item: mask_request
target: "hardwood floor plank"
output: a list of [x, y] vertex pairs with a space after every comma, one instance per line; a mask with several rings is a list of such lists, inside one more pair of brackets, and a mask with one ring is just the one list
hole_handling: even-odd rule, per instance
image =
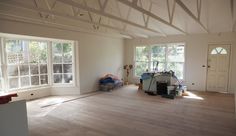
[[151, 96], [137, 90], [136, 86], [130, 85], [132, 86], [126, 86], [120, 89], [110, 92], [99, 93], [82, 99], [77, 99], [64, 103], [53, 105], [48, 107], [40, 108], [38, 104], [50, 98], [28, 102], [28, 112], [30, 135], [33, 136], [111, 136], [174, 136], [222, 136], [236, 136], [236, 121], [234, 117], [234, 99], [233, 95], [225, 94], [202, 92], [194, 92], [197, 96], [202, 98], [203, 100], [184, 98], [178, 98], [173, 100], [159, 97], [161, 96]]

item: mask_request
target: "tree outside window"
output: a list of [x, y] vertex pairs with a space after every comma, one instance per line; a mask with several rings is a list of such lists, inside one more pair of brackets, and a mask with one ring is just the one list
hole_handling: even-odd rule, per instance
[[[147, 46], [136, 47], [135, 50], [135, 76], [140, 76], [146, 71], [155, 71], [153, 70], [162, 71], [167, 71], [171, 70], [175, 72], [175, 74], [179, 79], [183, 79], [184, 77], [184, 64], [185, 60], [184, 55], [184, 44], [180, 43], [174, 43], [170, 44], [159, 44], [155, 45]], [[156, 68], [156, 63], [159, 62], [158, 69], [154, 69]]]

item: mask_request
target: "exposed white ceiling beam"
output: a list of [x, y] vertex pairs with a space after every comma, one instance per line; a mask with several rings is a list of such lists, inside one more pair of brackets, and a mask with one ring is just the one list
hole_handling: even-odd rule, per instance
[[173, 5], [171, 7], [169, 0], [167, 0], [167, 4], [169, 19], [171, 25], [173, 22], [173, 21], [175, 10], [176, 3], [175, 0], [173, 1]]
[[101, 10], [99, 10], [86, 6], [85, 6], [73, 1], [74, 0], [56, 0], [61, 2], [62, 2], [62, 3], [76, 7], [80, 9], [87, 10], [85, 11], [93, 12], [93, 13], [107, 17], [111, 19], [119, 21], [130, 25], [133, 26], [149, 31], [160, 35], [165, 35], [163, 34], [162, 33], [158, 31], [153, 29], [147, 28], [146, 27], [136, 23], [132, 22], [116, 16], [112, 15]]
[[180, 0], [176, 0], [176, 2], [187, 14], [191, 17], [199, 24], [200, 24], [201, 27], [208, 33], [209, 33], [208, 29], [204, 26], [198, 18], [198, 17], [195, 16], [192, 12], [193, 11], [190, 11], [184, 3]]
[[139, 10], [138, 11], [147, 15], [166, 25], [167, 25], [185, 34], [187, 33], [183, 30], [177, 27], [172, 24], [171, 24], [165, 20], [156, 15], [151, 12], [149, 12], [149, 11], [142, 8], [136, 5], [131, 2], [130, 2], [127, 0], [117, 0], [120, 2], [135, 9], [135, 10]]
[[[80, 32], [99, 35], [110, 37], [120, 37], [127, 38], [129, 37], [124, 37], [123, 34], [110, 33], [110, 34], [98, 32], [96, 31], [91, 31], [86, 29], [82, 29], [76, 26], [66, 25], [68, 24], [57, 23], [45, 20], [34, 19], [26, 17], [14, 15], [2, 13], [0, 13], [0, 20], [10, 21], [15, 22], [21, 22], [29, 24], [34, 24], [50, 28], [56, 28], [56, 29], [69, 31], [76, 32]], [[124, 34], [127, 35], [129, 34]]]
[[82, 19], [78, 17], [69, 15], [67, 14], [60, 13], [53, 10], [51, 10], [40, 8], [35, 8], [30, 5], [28, 5], [18, 2], [10, 3], [12, 2], [0, 2], [1, 5], [5, 5], [14, 7], [19, 8], [21, 8], [29, 10], [36, 12], [41, 12], [51, 15], [53, 15], [64, 18], [82, 22], [96, 25], [107, 28], [117, 31], [120, 33], [131, 35], [134, 33], [127, 31], [125, 31], [121, 28], [114, 27], [109, 25], [104, 24], [95, 22], [90, 22], [92, 21]]
[[197, 0], [197, 11], [198, 15], [197, 13], [198, 17], [197, 16], [198, 20], [200, 20], [201, 12], [202, 4], [202, 0]]

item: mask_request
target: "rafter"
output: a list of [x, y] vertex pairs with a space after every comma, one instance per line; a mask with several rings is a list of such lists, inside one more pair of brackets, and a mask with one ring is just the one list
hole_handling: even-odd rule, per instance
[[171, 23], [172, 25], [174, 16], [176, 4], [175, 0], [172, 2], [174, 2], [171, 8], [169, 0], [167, 0], [168, 16], [169, 16], [170, 25]]
[[[51, 28], [56, 28], [56, 29], [69, 31], [76, 32], [82, 32], [94, 34], [99, 35], [108, 36], [117, 37], [132, 38], [131, 36], [129, 37], [129, 34], [123, 33], [124, 34], [119, 33], [121, 34], [112, 33], [108, 34], [104, 32], [100, 33], [102, 32], [91, 31], [86, 29], [82, 29], [79, 27], [72, 25], [70, 25], [62, 23], [57, 23], [45, 20], [36, 19], [30, 18], [23, 16], [14, 15], [5, 13], [0, 13], [0, 19], [2, 19], [17, 22], [23, 22], [29, 24], [34, 24], [43, 26]], [[124, 36], [125, 34], [126, 36], [126, 37]]]
[[128, 24], [132, 26], [146, 30], [160, 35], [164, 35], [162, 33], [156, 30], [151, 29], [136, 23], [129, 21], [119, 17], [113, 15], [108, 13], [103, 12], [100, 10], [95, 9], [87, 6], [82, 5], [71, 0], [57, 0], [65, 4], [71, 5], [76, 7], [80, 9], [87, 10], [85, 11], [93, 12], [93, 13], [101, 15], [109, 18], [115, 20]]
[[183, 30], [177, 27], [172, 24], [171, 24], [165, 20], [154, 14], [153, 13], [146, 10], [138, 6], [133, 4], [134, 3], [127, 1], [129, 0], [117, 0], [120, 2], [135, 9], [136, 10], [137, 10], [155, 19], [160, 22], [173, 28], [185, 34], [187, 33]]
[[197, 9], [198, 17], [197, 17], [200, 22], [201, 10], [202, 4], [202, 0], [197, 0]]
[[198, 23], [207, 33], [209, 33], [208, 29], [204, 26], [198, 18], [198, 17], [195, 16], [192, 12], [193, 11], [190, 11], [184, 3], [180, 0], [176, 0], [176, 2], [184, 11]]
[[[111, 29], [119, 32], [120, 33], [129, 35], [133, 35], [133, 33], [128, 31], [125, 31], [121, 28], [119, 28], [108, 25], [100, 23], [100, 24], [96, 22], [91, 22], [91, 21], [79, 18], [80, 17], [73, 16], [66, 14], [58, 12], [57, 12], [53, 10], [44, 9], [39, 7], [40, 8], [35, 8], [30, 5], [24, 4], [20, 2], [14, 2], [14, 4], [9, 2], [5, 3], [7, 2], [1, 2], [0, 0], [0, 4], [2, 5], [9, 6], [13, 7], [20, 8], [36, 12], [42, 12], [48, 14], [53, 15], [64, 18], [69, 19], [76, 21], [78, 21], [91, 24], [98, 25], [102, 27]], [[45, 21], [47, 21], [46, 19]]]
[[108, 2], [108, 0], [104, 0], [106, 1], [102, 4], [101, 0], [98, 0], [99, 6], [101, 10], [101, 11], [105, 11], [106, 6]]

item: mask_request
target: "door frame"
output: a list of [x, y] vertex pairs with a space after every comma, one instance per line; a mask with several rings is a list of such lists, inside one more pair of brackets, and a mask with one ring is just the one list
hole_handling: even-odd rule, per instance
[[220, 45], [218, 46], [222, 45], [226, 45], [230, 47], [230, 53], [229, 51], [230, 55], [229, 58], [228, 73], [228, 77], [227, 88], [226, 93], [229, 93], [229, 89], [231, 85], [231, 74], [232, 70], [231, 66], [232, 60], [232, 49], [233, 51], [232, 47], [232, 43], [230, 42], [221, 42], [217, 43], [208, 43], [207, 52], [207, 58], [206, 62], [207, 60], [206, 65], [207, 63], [206, 68], [206, 84], [205, 88], [206, 92], [212, 92], [207, 90], [208, 82], [208, 65], [209, 53], [209, 49], [210, 45]]

